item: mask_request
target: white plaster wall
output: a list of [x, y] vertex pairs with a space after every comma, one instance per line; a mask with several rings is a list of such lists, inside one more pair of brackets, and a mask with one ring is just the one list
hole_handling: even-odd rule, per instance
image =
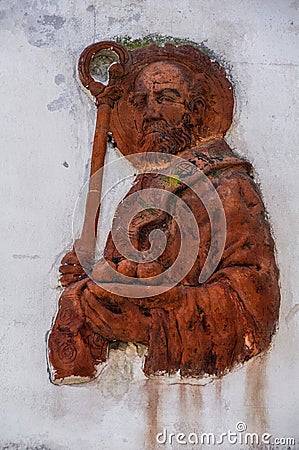
[[[2, 0], [0, 4], [1, 90], [1, 238], [2, 262], [0, 332], [0, 448], [19, 449], [32, 448], [58, 450], [155, 449], [155, 434], [166, 427], [169, 432], [225, 432], [239, 421], [245, 421], [250, 432], [271, 432], [274, 437], [296, 437], [297, 444], [290, 448], [299, 448], [298, 417], [298, 372], [299, 272], [297, 255], [299, 251], [298, 103], [296, 97], [298, 78], [298, 0], [169, 0], [157, 2], [150, 0]], [[282, 301], [280, 324], [271, 352], [262, 358], [258, 358], [220, 380], [204, 386], [167, 384], [157, 380], [146, 380], [141, 373], [141, 360], [133, 346], [112, 353], [108, 365], [97, 382], [79, 386], [53, 386], [47, 376], [45, 336], [55, 312], [59, 293], [57, 286], [58, 266], [62, 255], [71, 245], [72, 213], [80, 188], [87, 179], [96, 109], [80, 87], [76, 75], [77, 59], [84, 47], [95, 41], [126, 35], [136, 38], [157, 33], [203, 42], [230, 66], [236, 92], [236, 112], [234, 124], [228, 136], [229, 143], [254, 164], [276, 240], [278, 261], [281, 273]], [[177, 444], [169, 448], [188, 448]]]

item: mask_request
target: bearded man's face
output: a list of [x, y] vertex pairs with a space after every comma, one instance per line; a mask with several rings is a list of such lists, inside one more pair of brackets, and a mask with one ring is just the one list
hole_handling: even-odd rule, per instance
[[135, 85], [134, 94], [131, 100], [134, 106], [134, 121], [139, 137], [139, 152], [162, 152], [175, 154], [191, 146], [192, 142], [192, 130], [190, 118], [190, 113], [187, 106], [188, 102], [188, 84], [184, 78], [181, 66], [177, 63], [163, 62], [157, 62], [151, 64], [141, 71], [135, 81]]

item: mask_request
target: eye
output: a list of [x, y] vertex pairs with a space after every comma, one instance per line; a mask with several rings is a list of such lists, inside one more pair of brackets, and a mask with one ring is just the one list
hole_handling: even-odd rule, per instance
[[160, 103], [173, 103], [177, 100], [176, 97], [166, 94], [163, 94], [163, 95], [158, 96], [157, 100], [159, 104]]
[[147, 101], [146, 95], [136, 95], [132, 98], [131, 103], [136, 107], [142, 107], [146, 105], [146, 101]]

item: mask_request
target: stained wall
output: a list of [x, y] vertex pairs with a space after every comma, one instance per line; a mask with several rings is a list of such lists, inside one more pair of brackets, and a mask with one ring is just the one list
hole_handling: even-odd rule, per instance
[[[2, 265], [0, 331], [0, 448], [19, 449], [29, 448], [59, 450], [187, 448], [180, 444], [164, 445], [155, 443], [156, 434], [166, 428], [169, 433], [212, 432], [219, 435], [235, 428], [237, 422], [245, 422], [249, 432], [269, 432], [275, 437], [296, 437], [298, 449], [298, 373], [299, 273], [297, 256], [299, 252], [298, 105], [296, 90], [298, 79], [298, 0], [232, 0], [228, 2], [217, 0], [169, 0], [158, 2], [151, 0], [59, 0], [13, 1], [5, 0], [0, 3], [1, 90], [1, 207]], [[234, 83], [236, 102], [234, 123], [227, 137], [230, 145], [254, 164], [276, 242], [282, 297], [279, 328], [270, 352], [221, 379], [199, 385], [180, 384], [175, 380], [146, 379], [141, 372], [142, 350], [131, 345], [111, 352], [109, 363], [97, 381], [81, 386], [55, 386], [49, 382], [46, 359], [46, 334], [54, 317], [60, 291], [57, 282], [59, 261], [72, 242], [72, 218], [75, 202], [88, 174], [96, 109], [79, 84], [76, 71], [77, 59], [84, 47], [93, 42], [128, 35], [135, 39], [151, 33], [164, 34], [203, 43], [222, 60]], [[108, 207], [103, 224], [107, 230], [109, 223]], [[247, 448], [236, 444], [233, 448]], [[109, 158], [115, 157], [110, 150]]]

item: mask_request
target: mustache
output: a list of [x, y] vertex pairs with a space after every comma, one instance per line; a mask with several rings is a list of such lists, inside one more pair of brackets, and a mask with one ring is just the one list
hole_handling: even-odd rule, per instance
[[145, 130], [140, 137], [139, 144], [143, 150], [143, 152], [152, 152], [158, 151], [164, 153], [175, 154], [190, 146], [192, 142], [192, 134], [190, 129], [183, 124], [183, 123], [176, 127], [172, 127], [166, 122], [162, 120], [152, 120], [146, 122]]
[[152, 119], [148, 120], [145, 120], [142, 125], [142, 131], [144, 135], [151, 134], [149, 133], [162, 132], [169, 131], [171, 128], [168, 124], [164, 119]]

